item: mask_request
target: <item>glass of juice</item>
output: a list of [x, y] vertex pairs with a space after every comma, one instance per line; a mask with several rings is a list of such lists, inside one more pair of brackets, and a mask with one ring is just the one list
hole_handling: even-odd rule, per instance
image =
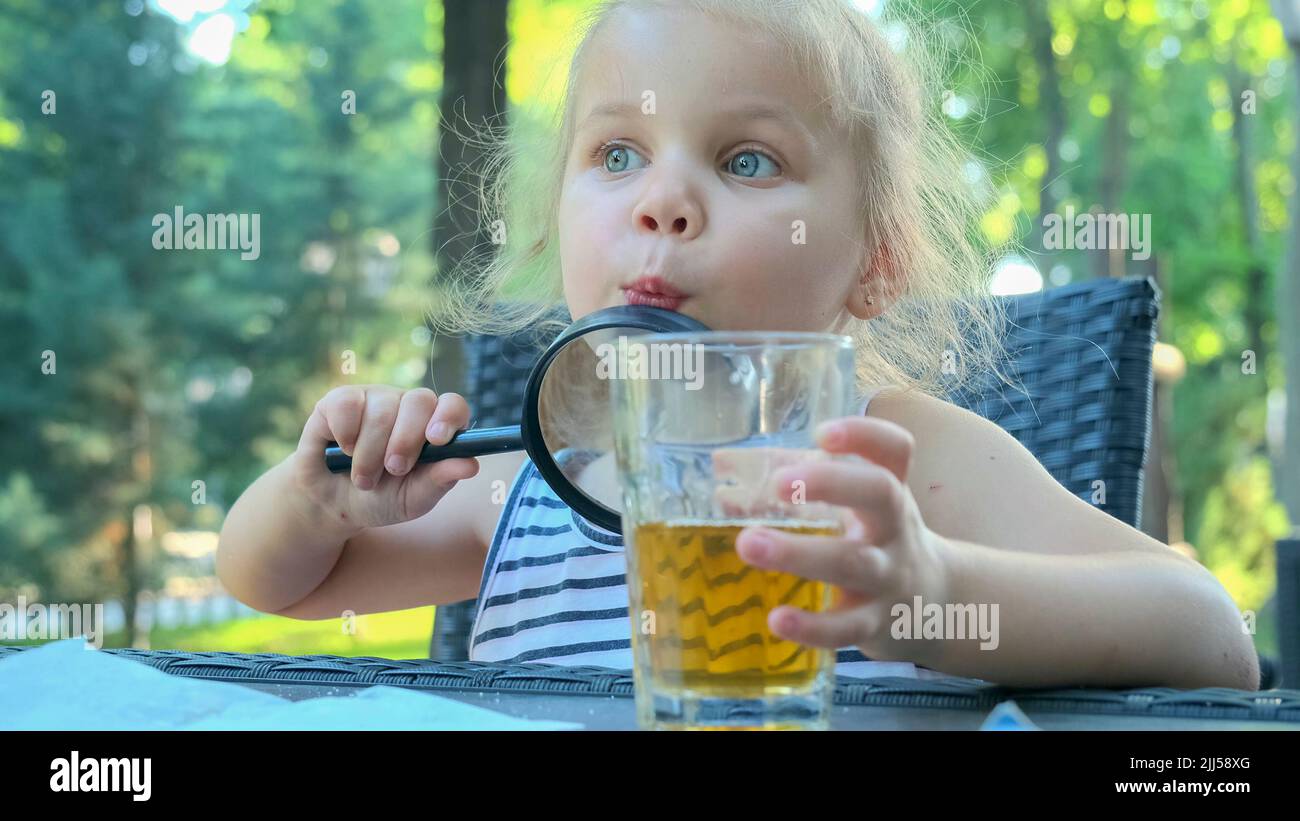
[[848, 336], [820, 333], [703, 331], [632, 336], [619, 348], [626, 359], [609, 384], [627, 569], [638, 722], [645, 729], [748, 728], [826, 729], [834, 684], [834, 650], [801, 645], [774, 635], [767, 626], [769, 611], [784, 604], [819, 613], [832, 605], [830, 584], [752, 566], [736, 554], [737, 535], [750, 524], [807, 534], [836, 535], [845, 532], [842, 509], [805, 499], [799, 482], [778, 489], [771, 474], [789, 464], [833, 458], [815, 446], [813, 433], [821, 422], [853, 413], [857, 398], [853, 344]]

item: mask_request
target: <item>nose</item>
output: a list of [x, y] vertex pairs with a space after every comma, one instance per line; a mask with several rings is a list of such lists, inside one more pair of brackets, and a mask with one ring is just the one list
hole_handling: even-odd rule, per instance
[[638, 229], [667, 236], [675, 236], [682, 240], [688, 240], [698, 236], [704, 226], [704, 214], [699, 202], [680, 175], [669, 178], [666, 171], [659, 179], [653, 181], [635, 208], [633, 218]]

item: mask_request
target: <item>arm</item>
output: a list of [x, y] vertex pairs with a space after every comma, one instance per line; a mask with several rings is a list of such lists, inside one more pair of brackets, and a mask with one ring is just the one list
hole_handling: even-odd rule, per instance
[[216, 559], [216, 572], [223, 586], [237, 599], [255, 609], [273, 613], [306, 597], [327, 577], [341, 555], [346, 541], [359, 532], [358, 528], [316, 509], [300, 492], [295, 492], [287, 459], [267, 471], [241, 494], [229, 511], [222, 525]]
[[[315, 404], [294, 453], [262, 476], [236, 500], [222, 527], [216, 570], [226, 588], [239, 599], [262, 611], [309, 619], [337, 618], [347, 610], [355, 614], [402, 609], [457, 600], [477, 581], [483, 553], [479, 532], [489, 504], [477, 458], [451, 458], [423, 464], [416, 459], [425, 443], [442, 444], [469, 422], [470, 410], [462, 396], [420, 388], [407, 391], [382, 385], [336, 387]], [[321, 454], [329, 441], [337, 441], [352, 458], [351, 476], [331, 475]], [[453, 494], [459, 484], [478, 475], [480, 480]]]
[[940, 537], [940, 552], [948, 569], [947, 602], [997, 604], [996, 642], [982, 650], [980, 639], [925, 641], [923, 665], [946, 673], [990, 679], [1012, 686], [1166, 686], [1192, 688], [1216, 686], [1255, 690], [1259, 687], [1258, 661], [1251, 638], [1242, 630], [1240, 613], [1221, 585], [1208, 571], [1187, 561], [1114, 544], [1106, 546], [1115, 551], [1067, 555], [1026, 554]]
[[1001, 641], [997, 650], [979, 650], [979, 641], [936, 642], [934, 668], [947, 672], [1027, 685], [1079, 684], [1258, 687], [1258, 659], [1250, 636], [1243, 631], [1240, 611], [1217, 579], [1202, 565], [1075, 496], [1054, 479], [1026, 449], [1003, 429], [969, 411], [926, 397], [911, 400], [883, 396], [871, 403], [872, 414], [908, 429], [916, 441], [908, 485], [949, 569], [949, 601], [957, 603], [999, 602]]
[[276, 611], [278, 615], [307, 620], [335, 619], [347, 609], [358, 615], [448, 604], [476, 598], [487, 552], [501, 511], [502, 488], [507, 490], [524, 457], [522, 452], [478, 456], [481, 468], [476, 476], [458, 482], [431, 511], [414, 520], [382, 527], [365, 529], [348, 538], [327, 577], [306, 597]]
[[332, 518], [318, 511], [292, 512], [301, 507], [282, 463], [255, 482], [232, 508], [223, 528], [218, 556], [218, 574], [228, 590], [240, 600], [262, 611], [304, 620], [338, 619], [346, 609], [358, 615], [449, 603], [475, 598], [482, 572], [484, 559], [501, 507], [494, 501], [509, 484], [523, 459], [522, 452], [477, 456], [481, 468], [475, 476], [457, 482], [434, 508], [415, 520], [376, 528], [350, 528], [331, 524]]

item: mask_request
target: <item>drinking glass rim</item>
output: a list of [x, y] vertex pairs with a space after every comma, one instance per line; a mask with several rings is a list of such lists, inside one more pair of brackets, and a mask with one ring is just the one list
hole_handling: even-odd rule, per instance
[[642, 332], [625, 336], [629, 342], [635, 341], [671, 344], [679, 342], [701, 344], [715, 349], [764, 347], [787, 348], [822, 346], [834, 348], [853, 347], [853, 338], [847, 335], [824, 332], [790, 331], [744, 331], [710, 330], [708, 331]]

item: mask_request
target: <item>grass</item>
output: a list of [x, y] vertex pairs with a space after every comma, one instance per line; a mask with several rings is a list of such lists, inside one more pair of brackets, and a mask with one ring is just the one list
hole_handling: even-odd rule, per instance
[[[279, 653], [289, 655], [326, 654], [351, 657], [366, 656], [394, 659], [428, 658], [434, 611], [431, 606], [407, 610], [355, 616], [350, 633], [345, 627], [343, 619], [308, 621], [270, 615], [265, 615], [206, 625], [168, 629], [156, 628], [150, 632], [149, 647], [156, 650], [173, 649], [193, 651], [227, 651], [251, 653]], [[103, 648], [125, 647], [124, 632], [104, 635]], [[44, 641], [12, 641], [3, 644], [36, 645]]]

